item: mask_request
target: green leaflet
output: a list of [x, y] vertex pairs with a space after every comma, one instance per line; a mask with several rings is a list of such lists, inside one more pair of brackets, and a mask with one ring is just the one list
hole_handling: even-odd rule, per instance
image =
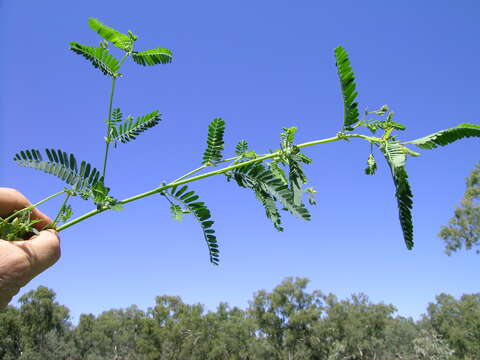
[[[307, 209], [302, 205], [295, 205], [292, 192], [285, 183], [270, 170], [265, 168], [261, 163], [253, 163], [234, 169], [232, 172], [233, 177], [239, 186], [252, 189], [256, 194], [257, 196], [266, 197], [262, 195], [266, 194], [274, 200], [276, 201], [280, 201], [284, 208], [293, 215], [304, 219], [305, 220], [310, 220], [310, 215]], [[266, 214], [273, 213], [278, 214], [278, 211], [274, 212], [273, 209], [269, 209]], [[274, 222], [275, 225], [275, 220], [270, 217]], [[264, 206], [266, 205], [262, 202]]]
[[396, 142], [392, 143], [385, 143], [381, 148], [382, 151], [391, 169], [393, 179], [396, 190], [395, 195], [399, 212], [399, 218], [403, 234], [404, 240], [408, 249], [410, 250], [414, 247], [413, 236], [413, 227], [411, 211], [413, 204], [413, 195], [408, 180], [408, 176], [405, 168], [406, 154], [404, 148], [401, 144]]
[[277, 178], [281, 180], [284, 185], [288, 185], [289, 182], [284, 170], [278, 165], [278, 160], [274, 160], [268, 163], [269, 170], [277, 177]]
[[241, 156], [243, 154], [248, 151], [248, 143], [246, 140], [242, 140], [238, 142], [235, 148], [235, 153], [237, 156]]
[[[210, 220], [211, 214], [205, 203], [196, 201], [199, 197], [192, 191], [186, 192], [188, 188], [185, 184], [179, 190], [176, 186], [170, 189], [169, 193], [162, 193], [162, 195], [166, 197], [170, 201], [169, 197], [171, 197], [184, 206], [189, 211], [182, 211], [182, 213], [192, 213], [201, 226], [208, 249], [209, 250], [210, 262], [215, 265], [219, 265], [219, 251], [214, 229], [212, 227], [214, 221]], [[178, 215], [178, 205], [172, 204], [172, 205]]]
[[261, 203], [264, 207], [267, 218], [271, 219], [276, 230], [282, 232], [283, 228], [281, 225], [281, 216], [276, 205], [276, 200], [267, 193], [260, 188], [253, 188], [254, 194], [255, 192], [256, 197]]
[[98, 33], [101, 37], [110, 42], [115, 46], [127, 52], [131, 51], [133, 44], [133, 40], [137, 38], [135, 36], [131, 36], [121, 33], [114, 29], [107, 26], [102, 23], [97, 19], [93, 18], [89, 18], [88, 23], [91, 29]]
[[94, 67], [99, 69], [106, 75], [114, 78], [119, 76], [118, 71], [120, 66], [118, 61], [109, 53], [107, 49], [100, 47], [92, 47], [84, 45], [74, 42], [70, 42], [71, 50], [80, 55], [81, 55], [91, 62]]
[[442, 130], [427, 136], [414, 140], [404, 143], [407, 144], [412, 144], [417, 146], [423, 149], [432, 149], [438, 146], [444, 146], [449, 144], [460, 139], [468, 137], [480, 137], [480, 125], [464, 123], [455, 127], [447, 129]]
[[[132, 117], [127, 117], [126, 121], [111, 128], [111, 138], [116, 141], [121, 141], [119, 142], [126, 143], [132, 141], [140, 134], [148, 129], [153, 127], [159, 123], [161, 119], [159, 111], [156, 110], [148, 114], [137, 118], [136, 120]], [[113, 118], [115, 122], [120, 121], [121, 117], [120, 108], [117, 113], [114, 112]]]
[[76, 160], [73, 154], [68, 154], [60, 150], [46, 149], [48, 161], [43, 160], [42, 156], [39, 151], [35, 149], [18, 152], [13, 159], [18, 165], [33, 168], [55, 176], [72, 186], [74, 191], [82, 191], [91, 189], [100, 179], [100, 172], [84, 161], [82, 161], [79, 169]]
[[340, 46], [335, 48], [334, 52], [336, 60], [336, 65], [341, 87], [344, 105], [344, 122], [343, 126], [344, 130], [353, 130], [352, 126], [359, 121], [358, 103], [354, 101], [357, 95], [356, 89], [355, 78], [354, 74], [353, 74], [347, 52]]
[[297, 205], [302, 205], [302, 194], [303, 196], [302, 186], [307, 183], [307, 178], [300, 163], [310, 164], [312, 160], [303, 154], [300, 153], [300, 150], [297, 146], [293, 145], [290, 154], [287, 155], [287, 163], [289, 167], [289, 182], [290, 188], [293, 194], [294, 203]]
[[113, 125], [114, 125], [122, 121], [123, 117], [123, 113], [121, 112], [120, 108], [114, 108], [111, 117], [110, 124]]
[[171, 51], [167, 49], [158, 47], [158, 48], [148, 50], [140, 52], [133, 52], [132, 57], [135, 62], [140, 65], [147, 66], [151, 66], [159, 64], [164, 64], [171, 63], [173, 55]]
[[225, 127], [225, 122], [220, 118], [216, 118], [209, 124], [208, 128], [207, 147], [203, 155], [202, 164], [216, 163], [222, 159], [222, 152], [224, 148], [224, 141], [223, 139]]
[[283, 170], [277, 166], [275, 161], [272, 161], [273, 166], [270, 166], [271, 170], [278, 176], [287, 183], [288, 183], [293, 197], [293, 202], [298, 206], [302, 205], [302, 194], [303, 196], [302, 186], [308, 181], [300, 163], [310, 164], [313, 161], [308, 157], [301, 153], [299, 148], [294, 143], [294, 138], [297, 128], [293, 127], [289, 128], [283, 128], [284, 132], [282, 132], [280, 136], [281, 140], [282, 154], [280, 158], [280, 162], [285, 165], [288, 165], [289, 170], [288, 177], [288, 182]]

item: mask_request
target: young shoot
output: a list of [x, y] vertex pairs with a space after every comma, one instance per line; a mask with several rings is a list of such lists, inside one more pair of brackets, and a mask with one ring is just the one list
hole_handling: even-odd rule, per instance
[[[20, 150], [13, 159], [18, 165], [35, 169], [57, 177], [64, 182], [65, 188], [26, 208], [0, 219], [0, 238], [13, 241], [27, 238], [36, 231], [33, 226], [35, 222], [30, 219], [32, 209], [57, 196], [63, 196], [63, 202], [49, 228], [62, 231], [102, 212], [122, 209], [130, 203], [152, 195], [163, 197], [175, 220], [180, 220], [185, 216], [192, 216], [197, 220], [207, 247], [210, 261], [214, 264], [219, 264], [219, 247], [210, 210], [191, 186], [195, 181], [222, 174], [227, 181], [250, 190], [263, 207], [267, 217], [278, 231], [283, 231], [282, 216], [285, 211], [296, 217], [309, 221], [311, 217], [308, 207], [316, 204], [314, 187], [307, 187], [307, 178], [304, 167], [313, 161], [302, 152], [303, 148], [331, 143], [351, 139], [365, 141], [370, 144], [370, 152], [365, 154], [367, 175], [375, 175], [377, 168], [377, 160], [382, 154], [390, 168], [403, 238], [408, 249], [412, 249], [414, 244], [412, 217], [413, 197], [406, 168], [407, 158], [421, 155], [408, 147], [413, 146], [426, 150], [434, 149], [468, 137], [480, 137], [480, 124], [461, 124], [455, 127], [439, 131], [418, 139], [403, 141], [397, 133], [407, 129], [404, 125], [393, 120], [394, 114], [386, 104], [372, 112], [366, 111], [362, 120], [359, 116], [355, 78], [347, 52], [340, 46], [333, 50], [343, 99], [344, 117], [335, 136], [323, 139], [317, 139], [299, 144], [295, 143], [296, 127], [284, 128], [280, 135], [280, 149], [263, 153], [249, 148], [247, 140], [239, 140], [231, 157], [224, 157], [224, 135], [226, 124], [222, 118], [213, 119], [207, 129], [206, 147], [198, 159], [198, 167], [157, 187], [121, 200], [112, 196], [114, 185], [108, 182], [109, 154], [112, 149], [130, 143], [162, 121], [160, 110], [151, 110], [139, 115], [124, 116], [121, 109], [115, 102], [116, 80], [125, 75], [120, 73], [123, 63], [130, 60], [141, 66], [152, 66], [170, 64], [173, 56], [170, 50], [160, 47], [137, 51], [136, 44], [139, 37], [128, 30], [126, 34], [105, 25], [96, 19], [90, 18], [87, 25], [102, 38], [99, 46], [84, 45], [76, 42], [70, 42], [70, 49], [82, 57], [112, 83], [105, 106], [106, 110], [105, 132], [103, 136], [105, 144], [103, 159], [91, 159], [99, 164], [98, 168], [70, 153], [60, 149], [48, 148], [42, 152], [37, 149]], [[72, 219], [73, 209], [69, 203], [74, 197], [93, 203], [93, 210]], [[121, 52], [121, 58], [115, 57], [111, 51], [111, 45]]]

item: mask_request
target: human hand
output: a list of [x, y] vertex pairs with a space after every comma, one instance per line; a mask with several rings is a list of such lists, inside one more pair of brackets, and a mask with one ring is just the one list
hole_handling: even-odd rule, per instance
[[[60, 240], [57, 234], [54, 230], [45, 230], [27, 240], [11, 242], [0, 239], [0, 310], [4, 308], [19, 291], [24, 286], [36, 276], [54, 264], [60, 258]], [[27, 198], [17, 191], [9, 188], [0, 188], [0, 217], [4, 218], [16, 211], [31, 205]], [[50, 223], [51, 219], [36, 209], [32, 209], [31, 218], [41, 220], [33, 226], [37, 229], [40, 230]]]

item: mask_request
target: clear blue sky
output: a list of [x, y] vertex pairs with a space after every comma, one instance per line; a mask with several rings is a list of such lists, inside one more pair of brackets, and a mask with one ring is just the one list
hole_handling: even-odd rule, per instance
[[[121, 145], [112, 152], [108, 182], [117, 198], [124, 198], [175, 178], [198, 166], [205, 146], [207, 123], [218, 115], [226, 120], [226, 154], [231, 154], [236, 141], [246, 138], [258, 153], [277, 147], [281, 127], [298, 126], [298, 142], [334, 136], [342, 124], [343, 110], [333, 55], [333, 48], [341, 44], [348, 50], [357, 78], [360, 108], [375, 108], [387, 103], [396, 112], [396, 120], [408, 126], [407, 140], [464, 122], [478, 123], [480, 6], [477, 1], [263, 1], [154, 1], [122, 2], [85, 0], [80, 2], [52, 1], [44, 2], [3, 0], [0, 5], [1, 185], [18, 188], [34, 202], [62, 188], [59, 179], [15, 165], [11, 160], [14, 153], [25, 148], [57, 147], [100, 166], [102, 161], [104, 128], [110, 80], [68, 49], [70, 40], [95, 46], [101, 40], [85, 23], [90, 15], [121, 31], [132, 29], [139, 37], [138, 50], [160, 46], [172, 49], [176, 58], [171, 65], [145, 68], [126, 62], [114, 102], [127, 114], [140, 115], [159, 108], [164, 121], [129, 145]], [[307, 168], [311, 185], [318, 190], [318, 206], [312, 209], [311, 223], [284, 216], [285, 233], [276, 232], [252, 194], [218, 177], [200, 181], [192, 186], [211, 208], [221, 249], [221, 266], [210, 265], [200, 229], [190, 218], [179, 224], [171, 219], [166, 202], [158, 196], [133, 204], [121, 213], [102, 214], [62, 233], [62, 258], [56, 265], [30, 283], [21, 293], [42, 285], [55, 289], [59, 301], [69, 307], [75, 320], [82, 313], [93, 313], [134, 304], [146, 309], [157, 295], [179, 295], [187, 303], [203, 302], [211, 310], [222, 300], [244, 308], [256, 289], [271, 289], [289, 275], [311, 278], [310, 288], [345, 296], [364, 291], [373, 301], [396, 304], [399, 315], [418, 317], [441, 291], [457, 296], [479, 291], [480, 256], [464, 251], [447, 258], [442, 240], [436, 237], [441, 225], [447, 222], [464, 191], [464, 179], [479, 159], [479, 141], [470, 139], [410, 160], [407, 165], [414, 194], [415, 249], [406, 251], [398, 221], [393, 185], [386, 165], [381, 161], [377, 177], [367, 177], [363, 173], [370, 146], [360, 141], [329, 144], [305, 151], [315, 162]], [[89, 210], [91, 205], [73, 202], [76, 215]], [[58, 201], [41, 208], [53, 216]]]

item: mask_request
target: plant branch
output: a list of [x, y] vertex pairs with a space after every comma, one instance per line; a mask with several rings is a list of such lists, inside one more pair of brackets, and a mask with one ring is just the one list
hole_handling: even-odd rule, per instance
[[[190, 172], [168, 184], [155, 188], [151, 190], [125, 199], [118, 202], [118, 204], [123, 205], [161, 192], [169, 188], [180, 185], [192, 182], [209, 177], [225, 173], [229, 171], [252, 163], [259, 162], [279, 156], [281, 152], [280, 150], [269, 154], [266, 154], [250, 160], [229, 166], [186, 179], [184, 178], [202, 169], [198, 168]], [[334, 137], [318, 140], [297, 145], [300, 148], [338, 141], [350, 137], [356, 137], [365, 139], [369, 141], [374, 141], [373, 139], [367, 136], [354, 134], [338, 136], [338, 135]], [[95, 209], [55, 229], [58, 231], [64, 230], [86, 219], [105, 211], [110, 208], [106, 207], [105, 208]], [[205, 166], [200, 167], [204, 168]]]
[[182, 176], [171, 182], [171, 183], [175, 183], [189, 176], [202, 170], [208, 166], [210, 165], [204, 164], [198, 168], [193, 170]]
[[[217, 175], [222, 174], [234, 169], [257, 162], [260, 162], [272, 158], [277, 157], [281, 155], [281, 149], [272, 153], [259, 156], [257, 158], [249, 160], [236, 164], [227, 166], [223, 168], [192, 177], [188, 178], [187, 177], [207, 167], [209, 165], [203, 165], [200, 167], [191, 171], [177, 179], [167, 184], [122, 200], [117, 203], [122, 205], [150, 196], [161, 192], [169, 188]], [[343, 140], [350, 138], [360, 138], [368, 141], [371, 143], [377, 142], [378, 143], [382, 142], [381, 138], [372, 137], [359, 134], [340, 134], [336, 136], [324, 139], [317, 140], [296, 145], [298, 148], [302, 148], [312, 146]], [[105, 208], [95, 209], [65, 224], [55, 229], [61, 231], [70, 227], [86, 219], [105, 211], [110, 208], [106, 207]], [[237, 158], [232, 158], [228, 160], [233, 160]]]
[[64, 210], [65, 206], [66, 206], [69, 199], [71, 195], [70, 193], [67, 193], [67, 195], [64, 200], [52, 224], [48, 225], [50, 227], [55, 228], [55, 227], [59, 220], [61, 215]]
[[65, 193], [66, 190], [65, 189], [52, 195], [40, 201], [25, 208], [19, 210], [14, 213], [6, 218], [4, 221], [8, 221], [10, 220], [19, 214], [25, 211], [28, 211], [33, 209], [45, 202], [64, 193]]
[[114, 76], [112, 79], [112, 83], [109, 102], [108, 118], [107, 123], [107, 134], [105, 138], [106, 146], [104, 156], [104, 162], [103, 167], [102, 176], [105, 180], [106, 169], [108, 156], [110, 142], [111, 122], [112, 107], [113, 99], [115, 88], [115, 83], [116, 79]]

